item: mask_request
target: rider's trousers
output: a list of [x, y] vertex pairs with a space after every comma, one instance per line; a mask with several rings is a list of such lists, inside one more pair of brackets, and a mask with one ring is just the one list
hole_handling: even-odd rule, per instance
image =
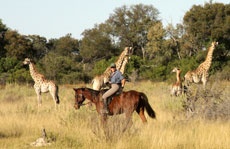
[[112, 84], [110, 89], [106, 92], [103, 94], [102, 98], [105, 102], [106, 100], [106, 99], [112, 95], [119, 90], [120, 86], [121, 85], [116, 84]]

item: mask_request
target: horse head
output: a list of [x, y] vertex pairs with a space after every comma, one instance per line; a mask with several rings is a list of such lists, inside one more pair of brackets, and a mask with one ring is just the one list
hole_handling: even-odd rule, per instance
[[83, 94], [83, 89], [81, 88], [75, 89], [77, 88], [73, 88], [73, 89], [75, 92], [75, 100], [74, 107], [75, 109], [79, 109], [82, 104], [83, 106], [83, 103], [85, 99], [84, 95]]

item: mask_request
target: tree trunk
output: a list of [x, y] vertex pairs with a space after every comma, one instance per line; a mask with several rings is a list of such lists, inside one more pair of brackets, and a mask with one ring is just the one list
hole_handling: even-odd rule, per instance
[[143, 58], [144, 60], [145, 58], [145, 51], [144, 47], [141, 47]]
[[181, 60], [181, 57], [179, 51], [178, 45], [179, 45], [177, 40], [172, 36], [171, 35], [171, 39], [176, 43], [176, 51], [179, 59]]

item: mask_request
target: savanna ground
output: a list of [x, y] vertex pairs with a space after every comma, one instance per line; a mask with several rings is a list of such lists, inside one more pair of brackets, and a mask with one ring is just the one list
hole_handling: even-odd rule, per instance
[[157, 120], [152, 119], [145, 113], [148, 121], [148, 125], [144, 125], [138, 115], [134, 113], [132, 119], [132, 124], [124, 133], [122, 130], [124, 123], [124, 115], [110, 117], [108, 122], [109, 126], [105, 131], [101, 127], [99, 117], [94, 107], [90, 108], [86, 106], [82, 107], [78, 110], [73, 109], [74, 97], [74, 92], [71, 87], [82, 87], [82, 85], [64, 85], [59, 87], [60, 106], [55, 110], [53, 101], [50, 94], [42, 94], [42, 106], [38, 110], [37, 101], [34, 89], [31, 85], [24, 85], [10, 84], [1, 87], [0, 92], [0, 148], [31, 148], [30, 143], [41, 137], [42, 127], [46, 129], [49, 139], [53, 141], [52, 145], [44, 147], [47, 148], [154, 148], [158, 149], [165, 148], [184, 148], [188, 149], [201, 148], [230, 148], [230, 91], [230, 82], [208, 82], [207, 91], [202, 91], [202, 85], [194, 85], [190, 88], [194, 90], [187, 96], [175, 97], [171, 97], [169, 93], [169, 85], [165, 83], [154, 83], [148, 82], [127, 83], [125, 90], [133, 89], [144, 92], [149, 97], [149, 102], [157, 115]]

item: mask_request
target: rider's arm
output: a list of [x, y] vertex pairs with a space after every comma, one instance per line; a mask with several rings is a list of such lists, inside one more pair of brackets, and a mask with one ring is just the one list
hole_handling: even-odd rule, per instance
[[121, 81], [121, 86], [124, 87], [126, 80], [124, 77]]

